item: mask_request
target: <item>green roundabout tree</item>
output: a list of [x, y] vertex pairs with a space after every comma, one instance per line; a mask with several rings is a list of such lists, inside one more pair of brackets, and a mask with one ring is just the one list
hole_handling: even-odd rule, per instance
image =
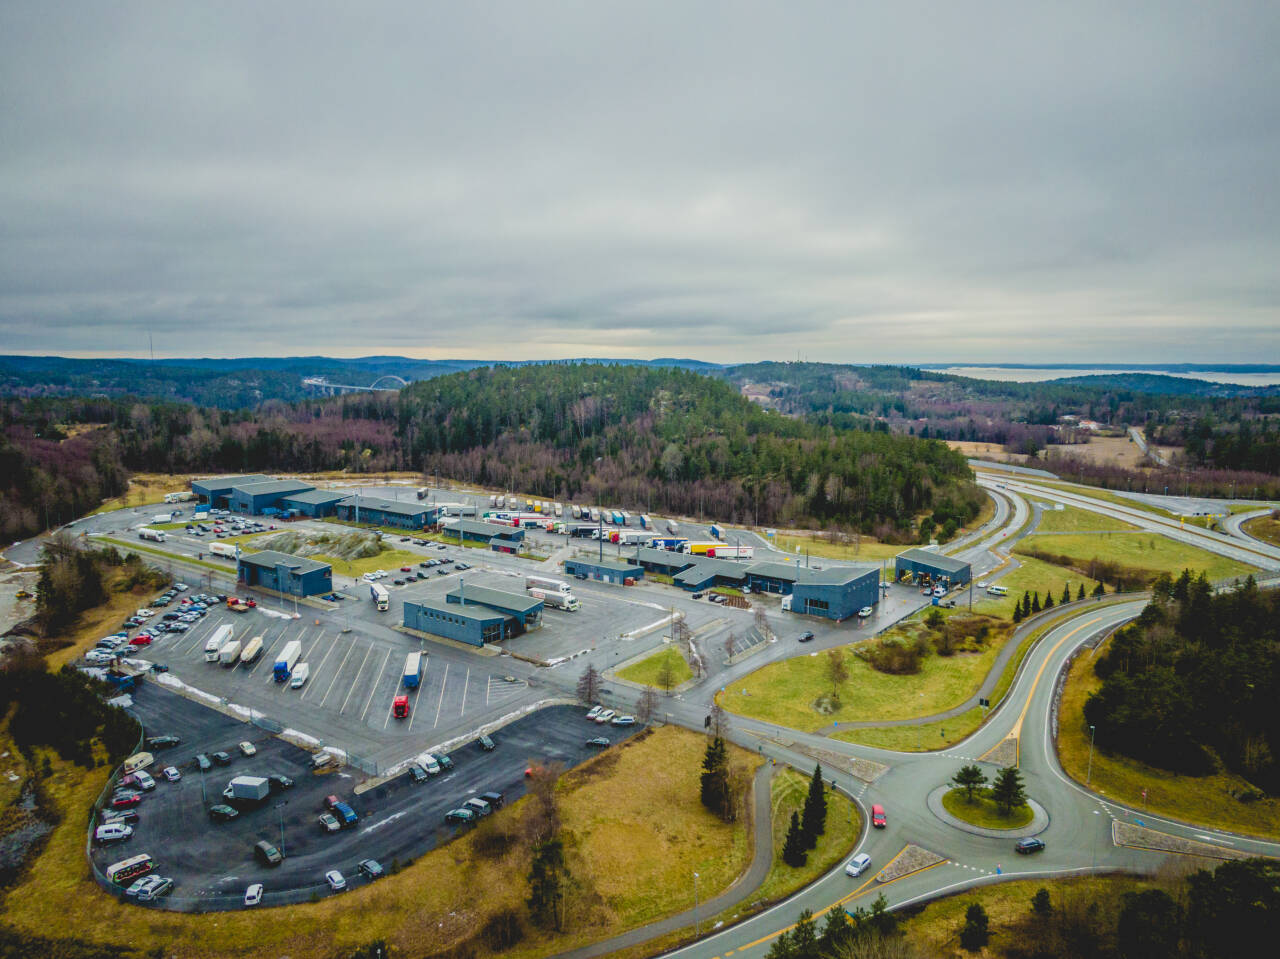
[[958, 819], [976, 826], [992, 829], [1017, 829], [1029, 824], [1035, 815], [1027, 801], [1025, 786], [1017, 767], [1005, 767], [996, 775], [989, 788], [983, 788], [988, 780], [977, 765], [971, 764], [960, 768], [950, 781], [951, 789], [941, 797], [944, 809]]

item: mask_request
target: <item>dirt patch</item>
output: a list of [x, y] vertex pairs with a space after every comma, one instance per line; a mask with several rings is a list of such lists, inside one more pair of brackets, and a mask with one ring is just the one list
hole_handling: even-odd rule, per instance
[[1113, 840], [1116, 845], [1216, 859], [1225, 860], [1251, 858], [1246, 853], [1222, 846], [1186, 839], [1157, 831], [1146, 827], [1120, 821], [1113, 821]]
[[876, 883], [887, 883], [946, 861], [946, 858], [921, 847], [909, 844], [893, 861], [875, 876]]

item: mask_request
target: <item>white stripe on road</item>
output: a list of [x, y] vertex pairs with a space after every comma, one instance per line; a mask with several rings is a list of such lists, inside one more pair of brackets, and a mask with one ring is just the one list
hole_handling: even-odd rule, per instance
[[381, 678], [391, 654], [391, 650], [389, 647], [379, 668], [378, 672], [366, 703], [365, 707], [360, 716], [360, 722], [363, 723], [368, 710], [376, 693]]
[[316, 668], [314, 676], [315, 682], [308, 685], [299, 700], [305, 700], [306, 696], [319, 685], [320, 679], [320, 674], [329, 657], [338, 646], [337, 636], [334, 641], [330, 646], [320, 663]]
[[339, 665], [331, 682], [320, 704], [322, 708], [341, 675], [348, 659], [357, 645], [353, 642], [348, 648], [347, 652], [342, 661]]
[[357, 671], [356, 675], [353, 679], [349, 690], [340, 709], [340, 715], [345, 713], [345, 710], [358, 684], [359, 679], [363, 671], [364, 667], [373, 651], [372, 643], [367, 649], [366, 653]]
[[442, 680], [440, 698], [435, 719], [433, 723], [433, 729], [438, 725], [439, 719], [447, 684], [447, 676], [450, 664], [446, 663], [445, 671]]

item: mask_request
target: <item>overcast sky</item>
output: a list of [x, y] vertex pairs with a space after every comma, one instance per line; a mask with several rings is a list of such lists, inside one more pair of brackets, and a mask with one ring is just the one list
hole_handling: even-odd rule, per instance
[[149, 332], [158, 356], [394, 353], [423, 357], [687, 356], [719, 362], [792, 357], [852, 362], [947, 361], [1280, 362], [1280, 3], [1183, 2], [823, 3], [487, 3], [39, 3], [0, 4], [0, 351], [146, 356]]

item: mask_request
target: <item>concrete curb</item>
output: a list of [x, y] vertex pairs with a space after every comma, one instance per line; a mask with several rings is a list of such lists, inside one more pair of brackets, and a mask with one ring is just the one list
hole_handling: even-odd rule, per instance
[[979, 827], [965, 822], [947, 812], [942, 803], [942, 797], [950, 787], [943, 785], [934, 789], [927, 798], [927, 806], [937, 819], [948, 825], [970, 834], [990, 838], [1010, 838], [1017, 839], [1036, 835], [1048, 828], [1050, 817], [1042, 805], [1031, 799], [1026, 800], [1033, 811], [1032, 821], [1026, 826], [1015, 829], [1002, 830]]

